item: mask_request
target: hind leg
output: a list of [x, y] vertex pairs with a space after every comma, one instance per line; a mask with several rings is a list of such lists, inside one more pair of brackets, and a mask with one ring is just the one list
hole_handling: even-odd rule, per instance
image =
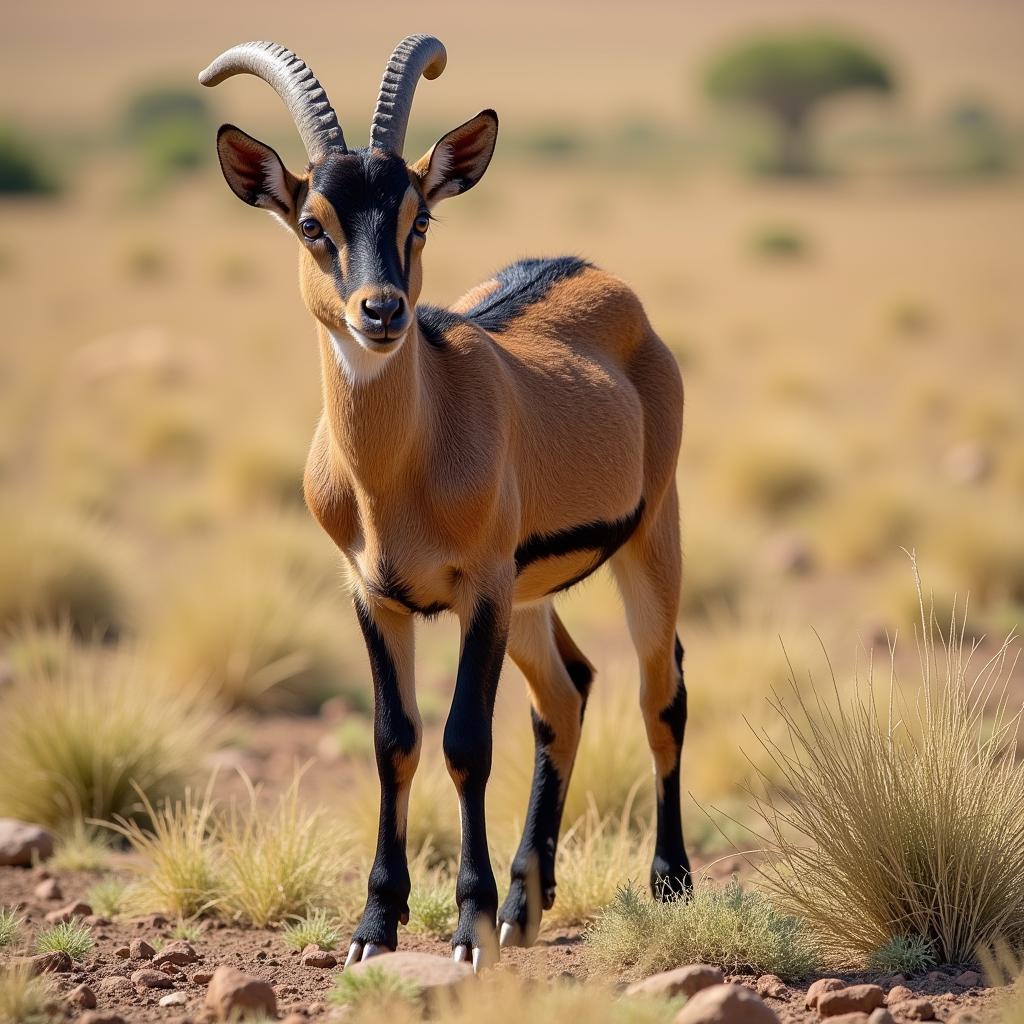
[[526, 677], [532, 705], [531, 714], [535, 743], [535, 766], [523, 837], [512, 864], [510, 889], [498, 915], [503, 946], [530, 946], [535, 940], [543, 911], [552, 907], [555, 896], [555, 855], [566, 792], [578, 746], [584, 709], [594, 669], [576, 646], [549, 602], [518, 609], [513, 613], [507, 651]]
[[637, 532], [613, 558], [612, 567], [623, 598], [632, 639], [638, 653], [641, 678], [640, 701], [655, 771], [657, 806], [656, 847], [649, 880], [654, 895], [664, 898], [688, 892], [692, 887], [690, 866], [684, 846], [680, 802], [680, 764], [687, 711], [682, 661], [684, 652], [675, 630], [681, 568], [677, 498], [673, 486], [650, 518], [645, 518]]

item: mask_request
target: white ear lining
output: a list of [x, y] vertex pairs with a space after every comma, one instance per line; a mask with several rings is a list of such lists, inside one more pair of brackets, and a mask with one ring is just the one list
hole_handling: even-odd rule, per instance
[[[423, 191], [428, 197], [433, 198], [433, 194], [445, 181], [453, 163], [453, 154], [450, 146], [442, 142], [436, 143], [429, 157], [427, 174], [423, 184]], [[444, 192], [439, 198], [450, 193]]]
[[272, 156], [268, 155], [263, 157], [261, 163], [264, 174], [266, 189], [281, 206], [287, 210], [291, 205], [291, 198], [288, 193], [286, 186], [283, 169], [279, 161]]

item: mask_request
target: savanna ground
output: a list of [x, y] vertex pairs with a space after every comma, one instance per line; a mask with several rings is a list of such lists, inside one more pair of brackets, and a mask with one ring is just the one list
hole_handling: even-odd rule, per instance
[[[449, 46], [446, 75], [420, 87], [408, 149], [415, 153], [483, 106], [495, 106], [503, 121], [496, 159], [479, 188], [442, 209], [425, 252], [425, 301], [447, 302], [517, 256], [579, 252], [633, 284], [685, 373], [687, 400], [680, 478], [686, 566], [680, 616], [689, 688], [684, 819], [694, 860], [721, 884], [736, 871], [758, 901], [761, 855], [738, 855], [779, 843], [757, 808], [758, 795], [784, 808], [802, 787], [769, 752], [789, 735], [787, 720], [767, 699], [774, 690], [829, 700], [834, 666], [839, 703], [864, 699], [853, 683], [873, 658], [887, 689], [890, 640], [908, 710], [922, 705], [913, 632], [919, 610], [906, 549], [914, 549], [944, 629], [957, 593], [980, 669], [1024, 609], [1023, 180], [1019, 172], [1024, 16], [1014, 3], [797, 4], [637, 5], [517, 5], [515, 15], [443, 4], [392, 15], [189, 5], [139, 11], [103, 2], [6, 13], [0, 67], [5, 115], [38, 141], [63, 190], [51, 197], [0, 199], [0, 625], [0, 814], [41, 822], [67, 838], [53, 873], [66, 900], [85, 899], [103, 917], [73, 981], [125, 970], [113, 951], [131, 938], [191, 938], [208, 963], [233, 962], [277, 980], [280, 1004], [317, 1016], [337, 972], [299, 966], [280, 928], [309, 910], [325, 913], [345, 947], [377, 831], [367, 663], [336, 556], [301, 504], [301, 467], [320, 401], [316, 342], [295, 285], [293, 240], [231, 197], [212, 162], [215, 124], [234, 121], [300, 165], [299, 144], [279, 102], [263, 83], [235, 81], [212, 95], [205, 164], [185, 171], [131, 131], [125, 108], [142, 89], [189, 84], [213, 55], [242, 38], [280, 38], [317, 69], [351, 138], [361, 141], [386, 53], [406, 31], [431, 30]], [[535, 978], [625, 980], [666, 966], [635, 950], [610, 966], [581, 937], [628, 881], [646, 879], [653, 803], [632, 652], [610, 580], [600, 576], [562, 600], [559, 613], [599, 671], [566, 813], [557, 902], [534, 950], [505, 954], [501, 970]], [[757, 124], [713, 110], [700, 91], [703, 67], [737, 33], [823, 20], [874, 41], [892, 62], [900, 87], [891, 100], [838, 100], [820, 120], [822, 176], [790, 182], [751, 176], [742, 166], [762, 142]], [[403, 947], [445, 951], [460, 826], [439, 742], [458, 653], [456, 623], [443, 620], [420, 627], [418, 687], [428, 740], [412, 795], [409, 841], [418, 896]], [[994, 1000], [950, 979], [978, 955], [973, 948], [943, 980], [926, 974], [944, 959], [932, 945], [920, 962], [871, 960], [879, 946], [916, 928], [855, 932], [840, 922], [866, 915], [863, 901], [824, 900], [842, 941], [809, 958], [777, 944], [761, 958], [717, 936], [702, 949], [739, 973], [781, 973], [792, 986], [777, 1012], [804, 1016], [800, 981], [837, 968], [873, 978], [905, 973], [913, 990], [937, 995], [939, 1017]], [[533, 758], [523, 681], [507, 666], [500, 689], [488, 820], [499, 887], [518, 838]], [[29, 949], [56, 902], [36, 896], [40, 873], [0, 867], [0, 903], [27, 919], [0, 959]], [[949, 112], [968, 99], [995, 112], [1007, 155], [997, 167], [976, 161]], [[187, 1006], [165, 1009], [129, 990], [100, 1002], [132, 1020], [168, 1019], [197, 1008], [203, 987], [183, 982]], [[152, 801], [158, 842], [137, 831], [134, 846], [91, 821], [136, 813], [132, 778]], [[1015, 733], [991, 727], [1002, 688], [963, 714], [1004, 753], [1016, 749]], [[1006, 844], [981, 853], [1022, 867], [1022, 822], [1008, 810]], [[1024, 697], [1024, 675], [1009, 658], [1004, 671], [1009, 726]], [[1023, 921], [1024, 896], [1011, 886], [1001, 897]], [[170, 919], [166, 928], [135, 925], [157, 910]], [[191, 783], [192, 803], [161, 811]], [[110, 850], [82, 839], [111, 835]]]

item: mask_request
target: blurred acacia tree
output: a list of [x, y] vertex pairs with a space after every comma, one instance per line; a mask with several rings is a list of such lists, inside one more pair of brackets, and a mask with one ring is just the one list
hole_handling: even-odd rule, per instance
[[771, 169], [778, 173], [796, 175], [812, 173], [815, 168], [810, 117], [821, 102], [833, 96], [856, 91], [870, 91], [887, 94], [894, 90], [894, 78], [882, 58], [863, 46], [833, 33], [821, 31], [806, 31], [792, 34], [758, 36], [738, 44], [722, 54], [710, 68], [705, 84], [708, 94], [716, 100], [758, 108], [772, 117], [778, 127], [778, 152]]

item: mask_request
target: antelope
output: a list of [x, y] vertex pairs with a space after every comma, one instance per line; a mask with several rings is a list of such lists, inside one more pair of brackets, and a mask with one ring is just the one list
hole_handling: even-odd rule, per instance
[[[304, 470], [304, 494], [311, 512], [342, 553], [370, 663], [374, 695], [374, 748], [380, 783], [379, 835], [362, 917], [354, 932], [345, 965], [398, 948], [398, 925], [408, 923], [407, 811], [422, 733], [414, 686], [414, 619], [451, 611], [461, 623], [460, 656], [442, 749], [460, 804], [461, 844], [452, 957], [478, 969], [497, 960], [501, 946], [531, 945], [555, 896], [555, 856], [563, 808], [594, 672], [553, 607], [554, 598], [609, 562], [621, 593], [642, 676], [639, 700], [653, 761], [657, 797], [655, 849], [649, 883], [659, 899], [688, 893], [692, 881], [681, 825], [680, 762], [686, 719], [683, 650], [676, 632], [681, 566], [676, 466], [682, 431], [683, 387], [676, 361], [652, 328], [637, 296], [621, 281], [580, 258], [524, 259], [501, 270], [447, 309], [421, 304], [422, 259], [436, 204], [474, 188], [491, 161], [497, 137], [498, 116], [488, 108], [446, 134], [422, 158], [407, 164], [402, 151], [418, 78], [436, 79], [446, 66], [446, 50], [436, 38], [413, 34], [398, 44], [386, 65], [366, 148], [349, 149], [326, 93], [307, 65], [280, 44], [250, 41], [225, 51], [198, 76], [207, 87], [244, 72], [265, 80], [286, 103], [310, 161], [301, 174], [288, 171], [275, 151], [229, 123], [218, 129], [217, 150], [226, 183], [243, 202], [271, 212], [299, 241], [301, 295], [316, 324], [321, 358], [323, 408]], [[526, 677], [536, 752], [531, 793], [507, 894], [500, 908], [486, 837], [485, 792], [492, 763], [492, 719], [499, 676], [506, 652]]]

